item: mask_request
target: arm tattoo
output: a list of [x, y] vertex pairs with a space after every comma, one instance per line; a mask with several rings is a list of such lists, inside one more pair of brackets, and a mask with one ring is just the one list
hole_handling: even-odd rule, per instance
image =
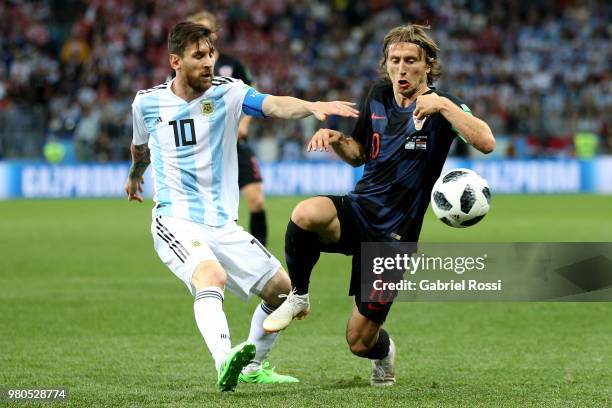
[[141, 145], [137, 145], [131, 144], [132, 164], [129, 173], [129, 177], [133, 179], [142, 177], [146, 169], [150, 163], [150, 150], [146, 144]]

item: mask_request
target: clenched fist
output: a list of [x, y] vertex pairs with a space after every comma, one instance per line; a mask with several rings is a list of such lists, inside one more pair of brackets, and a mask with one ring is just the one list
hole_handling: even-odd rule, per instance
[[441, 97], [435, 93], [429, 93], [431, 94], [417, 96], [416, 105], [413, 115], [419, 120], [423, 119], [428, 116], [435, 113], [439, 112], [442, 107], [442, 97]]

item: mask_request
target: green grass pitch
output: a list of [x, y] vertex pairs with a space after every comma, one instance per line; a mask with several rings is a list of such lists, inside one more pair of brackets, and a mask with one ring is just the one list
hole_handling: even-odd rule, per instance
[[[240, 385], [235, 393], [216, 393], [213, 363], [192, 319], [192, 300], [185, 288], [157, 258], [149, 231], [151, 201], [140, 205], [121, 200], [45, 201], [0, 201], [0, 387], [35, 388], [68, 387], [71, 400], [61, 406], [273, 407], [324, 406], [505, 406], [512, 407], [535, 406], [612, 406], [612, 303], [399, 303], [394, 305], [386, 325], [398, 348], [397, 386], [378, 390], [369, 386], [369, 361], [351, 356], [344, 339], [344, 328], [352, 303], [348, 295], [349, 261], [343, 255], [323, 255], [313, 274], [311, 291], [313, 302], [309, 320], [297, 322], [281, 335], [269, 359], [279, 371], [300, 377], [300, 384], [280, 386]], [[482, 223], [470, 229], [455, 230], [445, 226], [428, 213], [422, 234], [422, 241], [457, 242], [528, 241], [612, 241], [612, 197], [576, 195], [494, 197], [492, 211]], [[299, 197], [267, 199], [271, 249], [282, 261], [282, 245], [286, 222]], [[225, 304], [234, 343], [245, 339], [256, 298], [244, 303], [228, 293]]]

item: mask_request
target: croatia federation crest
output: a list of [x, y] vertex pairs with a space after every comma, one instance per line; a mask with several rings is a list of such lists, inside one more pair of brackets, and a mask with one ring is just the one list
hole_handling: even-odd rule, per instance
[[425, 118], [418, 120], [415, 115], [413, 115], [413, 119], [415, 130], [420, 131], [423, 127], [424, 124], [428, 117], [426, 116]]
[[211, 115], [214, 111], [214, 101], [209, 99], [207, 99], [200, 102], [201, 113], [206, 116], [207, 116]]

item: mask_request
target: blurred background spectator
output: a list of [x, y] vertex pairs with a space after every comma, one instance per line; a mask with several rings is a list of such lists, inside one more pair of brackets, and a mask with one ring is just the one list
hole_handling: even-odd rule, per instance
[[[216, 13], [223, 31], [221, 49], [240, 58], [251, 70], [261, 92], [288, 94], [312, 100], [337, 99], [360, 101], [377, 72], [383, 36], [390, 28], [408, 22], [429, 23], [442, 51], [443, 76], [436, 85], [463, 98], [477, 115], [488, 121], [499, 141], [496, 155], [511, 157], [554, 156], [563, 157], [612, 153], [610, 122], [612, 111], [612, 84], [610, 80], [612, 17], [610, 1], [536, 0], [425, 0], [304, 1], [298, 0], [206, 1], [206, 8]], [[164, 82], [169, 72], [165, 37], [172, 25], [205, 6], [202, 1], [143, 0], [0, 1], [0, 158], [42, 158], [45, 140], [59, 140], [72, 147], [78, 160], [114, 161], [128, 159], [131, 136], [131, 103], [136, 91]], [[254, 121], [250, 137], [262, 160], [321, 158], [334, 159], [333, 155], [304, 155], [304, 143], [320, 125], [308, 119], [300, 122]], [[350, 133], [352, 122], [335, 118], [326, 124]], [[465, 156], [469, 150], [458, 143], [453, 153]]]

